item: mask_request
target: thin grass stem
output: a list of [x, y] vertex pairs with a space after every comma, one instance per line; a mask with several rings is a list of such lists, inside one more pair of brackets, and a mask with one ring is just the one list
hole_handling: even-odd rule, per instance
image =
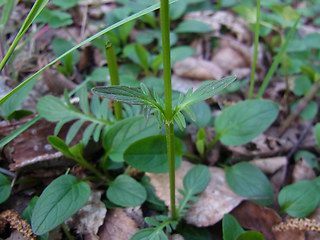
[[163, 71], [164, 85], [165, 103], [166, 133], [167, 149], [169, 172], [170, 192], [171, 212], [171, 216], [174, 220], [178, 218], [175, 203], [175, 162], [174, 155], [175, 151], [174, 146], [174, 137], [173, 122], [172, 118], [173, 114], [172, 107], [172, 100], [171, 77], [171, 69], [170, 46], [170, 30], [169, 7], [169, 0], [161, 0], [160, 11], [161, 35], [162, 35], [163, 59]]
[[297, 27], [299, 22], [300, 22], [301, 16], [299, 16], [296, 21], [292, 28], [290, 30], [285, 40], [278, 53], [275, 57], [273, 62], [260, 88], [256, 97], [257, 99], [261, 98], [270, 82], [271, 78], [276, 70], [288, 45]]
[[251, 79], [249, 93], [248, 98], [251, 99], [253, 95], [254, 86], [255, 78], [256, 66], [258, 51], [259, 38], [260, 24], [260, 20], [261, 4], [261, 0], [257, 0], [257, 9], [256, 22], [255, 31], [254, 50], [254, 54], [252, 64]]
[[[106, 56], [108, 64], [109, 71], [110, 75], [111, 85], [119, 85], [119, 78], [118, 69], [117, 60], [115, 52], [114, 47], [111, 42], [106, 42], [105, 47]], [[123, 118], [122, 113], [122, 106], [121, 102], [115, 101], [114, 102], [114, 108], [116, 120], [119, 121]]]

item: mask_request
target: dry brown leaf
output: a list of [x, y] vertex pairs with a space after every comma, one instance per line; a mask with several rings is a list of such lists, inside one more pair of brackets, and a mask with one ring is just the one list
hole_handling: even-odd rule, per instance
[[305, 160], [301, 159], [294, 165], [292, 176], [292, 181], [294, 182], [298, 182], [302, 180], [311, 180], [317, 177], [315, 173], [308, 163]]
[[266, 174], [272, 174], [276, 172], [278, 170], [283, 167], [287, 164], [287, 160], [286, 157], [272, 157], [274, 158], [257, 159], [250, 161], [250, 163], [256, 166], [260, 169]]
[[246, 63], [246, 59], [236, 50], [229, 46], [225, 46], [227, 47], [220, 48], [213, 54], [212, 61], [215, 65], [217, 65], [224, 70], [224, 73], [227, 73], [234, 69], [248, 67], [249, 63]]
[[252, 36], [250, 32], [246, 26], [247, 24], [242, 18], [236, 17], [230, 12], [224, 11], [217, 11], [207, 10], [205, 11], [194, 11], [187, 13], [184, 17], [185, 20], [194, 20], [201, 21], [207, 24], [212, 28], [213, 34], [218, 36], [220, 35], [220, 31], [224, 27], [228, 28], [237, 38], [238, 41], [248, 43], [252, 42], [251, 36]]
[[128, 240], [133, 234], [139, 230], [138, 225], [132, 218], [125, 213], [124, 209], [120, 208], [112, 210], [108, 211], [108, 212], [103, 225], [100, 229], [99, 234], [100, 239], [115, 240]]
[[[235, 194], [228, 186], [225, 179], [225, 173], [223, 169], [215, 167], [209, 167], [211, 178], [207, 188], [202, 193], [198, 195], [198, 201], [192, 205], [185, 217], [187, 223], [202, 227], [213, 225], [222, 219], [224, 214], [228, 213], [238, 205], [243, 199], [243, 198]], [[147, 173], [151, 180], [151, 184], [155, 187], [157, 196], [164, 201], [168, 207], [170, 203], [169, 188], [169, 181], [168, 174], [161, 174]], [[184, 175], [193, 167], [193, 164], [183, 161], [182, 165], [176, 172], [176, 204], [178, 198], [183, 198], [177, 191], [178, 188], [182, 189], [183, 185], [182, 183]]]
[[280, 216], [272, 209], [258, 205], [248, 201], [245, 201], [235, 209], [231, 213], [238, 221], [240, 225], [244, 228], [252, 230], [261, 232], [264, 236], [266, 240], [304, 240], [304, 233], [297, 231], [284, 231], [286, 232], [274, 231], [272, 229], [273, 227], [283, 221]]
[[[312, 232], [310, 231], [306, 233], [306, 240], [316, 240], [320, 239], [320, 233], [318, 232]], [[314, 219], [318, 221], [319, 223], [320, 221], [320, 207], [318, 207], [309, 217], [310, 219]]]
[[86, 204], [74, 215], [65, 222], [71, 228], [76, 228], [78, 233], [86, 235], [86, 238], [93, 239], [97, 238], [97, 234], [100, 226], [103, 224], [106, 214], [107, 210], [104, 204], [100, 200], [102, 192], [92, 191], [90, 196]]
[[203, 80], [212, 79], [220, 79], [225, 73], [216, 63], [208, 61], [202, 59], [198, 59], [193, 57], [189, 57], [185, 59], [174, 64], [173, 70], [175, 74], [181, 77], [188, 78]]
[[226, 146], [226, 148], [236, 154], [238, 154], [248, 156], [261, 156], [259, 157], [270, 156], [275, 155], [275, 154], [288, 151], [293, 145], [293, 142], [278, 138], [262, 134], [252, 140], [251, 142], [244, 145], [238, 146]]
[[178, 234], [173, 234], [170, 238], [170, 240], [184, 240], [184, 237], [182, 235]]

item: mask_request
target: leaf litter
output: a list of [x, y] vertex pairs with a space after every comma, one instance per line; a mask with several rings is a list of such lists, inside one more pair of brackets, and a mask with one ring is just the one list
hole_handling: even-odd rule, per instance
[[[225, 173], [223, 169], [215, 167], [209, 167], [210, 173], [210, 181], [206, 189], [202, 193], [198, 195], [199, 200], [191, 206], [185, 217], [187, 223], [202, 227], [213, 225], [221, 220], [224, 214], [228, 213], [236, 207], [244, 198], [234, 193], [228, 186], [225, 179]], [[168, 206], [170, 205], [170, 200], [169, 187], [168, 174], [160, 174], [146, 173], [150, 178], [151, 183], [155, 188], [157, 196]], [[176, 189], [178, 189], [183, 189], [182, 181], [184, 176], [190, 168], [194, 165], [186, 161], [183, 161], [180, 168], [176, 172]], [[178, 191], [176, 190], [176, 203], [178, 203], [178, 197], [182, 198]]]

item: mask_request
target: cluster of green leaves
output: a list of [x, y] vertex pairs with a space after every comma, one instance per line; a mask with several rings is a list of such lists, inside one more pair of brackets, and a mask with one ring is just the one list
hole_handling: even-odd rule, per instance
[[146, 109], [147, 113], [153, 110], [156, 116], [160, 123], [170, 123], [173, 121], [177, 123], [181, 129], [186, 128], [186, 123], [185, 118], [181, 112], [185, 112], [192, 119], [196, 118], [195, 117], [190, 107], [191, 106], [213, 96], [232, 83], [236, 79], [235, 75], [230, 77], [224, 78], [218, 81], [209, 81], [204, 84], [196, 90], [190, 89], [185, 95], [181, 94], [176, 105], [173, 110], [173, 114], [172, 119], [167, 119], [167, 116], [165, 116], [164, 101], [160, 98], [155, 90], [151, 91], [143, 84], [140, 85], [140, 88], [133, 88], [125, 86], [120, 86], [98, 87], [93, 88], [93, 91], [97, 94], [114, 100], [131, 104], [143, 105]]

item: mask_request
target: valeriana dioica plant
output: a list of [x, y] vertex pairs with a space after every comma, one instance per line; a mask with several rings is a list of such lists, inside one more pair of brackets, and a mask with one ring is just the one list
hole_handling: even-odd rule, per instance
[[163, 69], [164, 91], [165, 98], [164, 101], [160, 98], [155, 90], [150, 90], [142, 83], [139, 89], [125, 86], [94, 87], [93, 91], [97, 94], [121, 102], [133, 104], [143, 105], [147, 113], [154, 113], [160, 123], [165, 125], [166, 131], [167, 154], [168, 158], [170, 185], [171, 213], [171, 220], [178, 220], [180, 216], [178, 214], [175, 204], [175, 164], [174, 155], [175, 151], [174, 146], [174, 123], [178, 124], [180, 128], [185, 128], [186, 126], [185, 118], [182, 112], [188, 115], [191, 119], [195, 118], [190, 106], [211, 97], [219, 92], [233, 82], [237, 78], [234, 76], [229, 77], [216, 81], [209, 81], [194, 91], [191, 88], [185, 95], [181, 94], [175, 106], [172, 106], [171, 72], [170, 49], [170, 40], [169, 36], [170, 32], [169, 9], [169, 0], [161, 0], [160, 13], [161, 30], [163, 51]]

